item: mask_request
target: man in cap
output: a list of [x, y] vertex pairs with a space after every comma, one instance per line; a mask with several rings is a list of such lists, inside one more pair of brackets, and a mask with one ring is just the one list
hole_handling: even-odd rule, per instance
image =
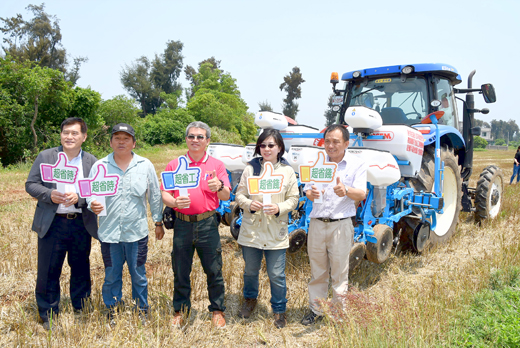
[[138, 155], [132, 151], [136, 144], [134, 129], [129, 124], [120, 123], [113, 127], [110, 143], [113, 153], [95, 163], [89, 177], [95, 177], [98, 163], [104, 164], [107, 169], [107, 174], [118, 174], [120, 179], [116, 195], [106, 197], [106, 206], [92, 198], [88, 198], [89, 207], [94, 213], [99, 214], [106, 208], [106, 216], [99, 217], [99, 238], [101, 242], [101, 249], [105, 270], [105, 278], [102, 290], [103, 301], [109, 310], [109, 316], [111, 320], [116, 307], [123, 304], [122, 295], [122, 278], [123, 264], [127, 263], [132, 282], [132, 297], [141, 317], [145, 321], [148, 312], [147, 283], [145, 264], [148, 248], [148, 225], [146, 209], [146, 198], [147, 196], [155, 226], [155, 235], [157, 240], [161, 240], [164, 235], [162, 219], [162, 202], [159, 184], [153, 164], [149, 160]]
[[87, 137], [87, 126], [82, 118], [68, 118], [61, 123], [61, 146], [42, 151], [36, 159], [31, 169], [25, 185], [27, 193], [38, 200], [33, 222], [32, 230], [38, 233], [38, 259], [37, 276], [35, 293], [39, 315], [43, 322], [43, 327], [49, 331], [52, 327], [52, 323], [59, 312], [60, 292], [60, 276], [66, 255], [71, 270], [70, 279], [70, 292], [71, 302], [75, 313], [80, 313], [91, 293], [91, 283], [89, 258], [91, 249], [91, 237], [97, 238], [97, 217], [87, 209], [86, 201], [78, 196], [78, 186], [66, 184], [63, 192], [58, 192], [56, 183], [42, 181], [40, 164], [55, 164], [58, 159], [58, 155], [61, 151], [67, 156], [68, 164], [78, 168], [77, 180], [87, 176], [96, 159], [94, 156], [82, 150], [81, 147]]

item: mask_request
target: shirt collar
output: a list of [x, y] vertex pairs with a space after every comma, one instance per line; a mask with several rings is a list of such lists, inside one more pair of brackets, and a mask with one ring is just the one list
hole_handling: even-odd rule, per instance
[[199, 165], [200, 163], [204, 163], [208, 160], [209, 156], [205, 150], [205, 152], [203, 158], [199, 161], [198, 162], [193, 160], [189, 154], [189, 151], [185, 156], [188, 162], [188, 164], [195, 163], [193, 164]]
[[[337, 163], [338, 165], [342, 163], [343, 162], [345, 162], [346, 165], [348, 154], [348, 149], [346, 149], [344, 153], [344, 155], [342, 159], [339, 163]], [[326, 158], [328, 162], [331, 162], [330, 158], [327, 154], [326, 157]]]

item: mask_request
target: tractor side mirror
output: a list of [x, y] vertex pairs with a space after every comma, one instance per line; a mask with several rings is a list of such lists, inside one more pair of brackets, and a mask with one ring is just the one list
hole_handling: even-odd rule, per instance
[[483, 84], [481, 87], [481, 89], [484, 99], [486, 103], [492, 103], [496, 102], [496, 95], [495, 90], [492, 84]]
[[481, 134], [481, 127], [476, 126], [476, 127], [471, 128], [471, 134], [474, 136], [480, 136]]

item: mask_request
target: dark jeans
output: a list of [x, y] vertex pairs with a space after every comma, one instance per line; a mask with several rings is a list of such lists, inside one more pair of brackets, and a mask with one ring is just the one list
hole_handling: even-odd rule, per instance
[[190, 294], [191, 294], [190, 275], [192, 268], [193, 257], [196, 250], [207, 278], [207, 287], [209, 295], [210, 304], [208, 308], [210, 312], [225, 310], [224, 301], [225, 292], [222, 271], [222, 261], [220, 237], [218, 231], [217, 217], [214, 215], [199, 222], [186, 222], [179, 219], [175, 220], [173, 241], [172, 262], [172, 266], [174, 274], [174, 283], [173, 306], [175, 311], [179, 311], [184, 310], [189, 311], [191, 307]]
[[70, 294], [72, 305], [75, 309], [82, 309], [85, 300], [90, 296], [91, 290], [90, 265], [89, 260], [91, 248], [91, 237], [85, 228], [81, 216], [75, 219], [67, 219], [56, 215], [46, 235], [38, 240], [38, 264], [35, 294], [40, 317], [45, 321], [49, 319], [50, 311], [52, 311], [54, 316], [59, 313], [60, 289], [60, 278], [66, 254], [71, 271], [70, 280]]
[[244, 285], [243, 294], [245, 299], [257, 299], [259, 292], [259, 272], [261, 267], [263, 255], [265, 255], [267, 273], [269, 278], [271, 290], [271, 305], [274, 314], [285, 313], [287, 300], [286, 295], [287, 292], [285, 270], [286, 258], [286, 249], [270, 250], [264, 250], [252, 247], [242, 246], [243, 257], [245, 262], [244, 275]]

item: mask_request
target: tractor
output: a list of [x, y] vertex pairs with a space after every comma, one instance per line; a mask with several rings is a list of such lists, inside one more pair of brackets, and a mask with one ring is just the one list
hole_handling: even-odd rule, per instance
[[[367, 198], [359, 204], [355, 220], [354, 244], [350, 257], [352, 270], [365, 257], [372, 262], [381, 263], [387, 259], [393, 246], [410, 247], [421, 253], [427, 246], [444, 242], [452, 236], [456, 228], [461, 210], [473, 213], [477, 222], [498, 216], [502, 202], [503, 176], [501, 169], [493, 165], [486, 167], [480, 175], [476, 187], [469, 187], [473, 164], [473, 136], [480, 134], [480, 127], [474, 127], [474, 113], [488, 114], [489, 109], [475, 109], [474, 93], [481, 93], [486, 103], [496, 102], [495, 90], [491, 84], [484, 84], [479, 88], [472, 88], [473, 70], [469, 75], [467, 89], [457, 88], [462, 81], [456, 69], [448, 64], [412, 64], [373, 68], [343, 73], [340, 84], [338, 73], [332, 73], [331, 80], [333, 92], [333, 111], [337, 112], [337, 122], [349, 128], [351, 136], [348, 151], [363, 158], [368, 164]], [[297, 172], [298, 164], [311, 162], [317, 151], [322, 150], [323, 136], [319, 133], [300, 133], [289, 131], [290, 127], [281, 130], [284, 139], [292, 141], [286, 158]], [[291, 251], [295, 251], [303, 245], [302, 238], [306, 232], [312, 203], [306, 199], [302, 189], [301, 203], [291, 216], [292, 227], [290, 231]], [[240, 225], [240, 213], [235, 209], [233, 217], [228, 218], [232, 232], [238, 233]], [[312, 139], [313, 145], [299, 145], [298, 140], [306, 138]], [[457, 109], [457, 99], [462, 103], [462, 114]], [[456, 95], [466, 94], [465, 101]]]

